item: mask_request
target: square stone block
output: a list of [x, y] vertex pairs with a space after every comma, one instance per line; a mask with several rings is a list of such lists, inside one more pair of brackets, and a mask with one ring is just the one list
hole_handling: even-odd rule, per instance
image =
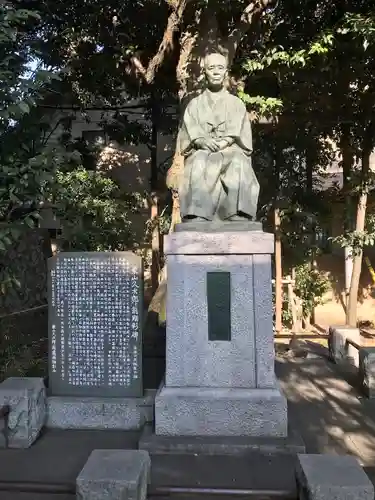
[[151, 461], [148, 452], [141, 450], [94, 450], [76, 480], [76, 484], [77, 498], [81, 500], [146, 500], [147, 494], [147, 488], [150, 478]]
[[358, 344], [360, 343], [360, 329], [347, 326], [331, 326], [329, 329], [329, 337], [328, 342], [330, 359], [336, 363], [347, 362], [357, 367], [359, 366], [359, 355], [358, 350], [349, 344], [347, 346], [346, 341], [350, 340]]
[[42, 378], [34, 378], [10, 377], [0, 384], [0, 407], [4, 405], [9, 405], [10, 409], [8, 420], [7, 439], [9, 448], [29, 448], [37, 438], [41, 430], [45, 423], [46, 415], [46, 392], [44, 382]]
[[297, 474], [297, 481], [301, 500], [374, 500], [374, 487], [365, 473], [355, 458], [350, 456], [322, 455], [298, 455]]
[[359, 352], [359, 374], [360, 382], [362, 386], [364, 393], [370, 398], [375, 398], [375, 347], [369, 347], [365, 348], [361, 348]]
[[250, 389], [206, 388], [186, 388], [162, 387], [155, 400], [155, 435], [174, 436], [234, 436], [283, 437], [287, 436], [287, 403], [285, 398], [278, 389]]

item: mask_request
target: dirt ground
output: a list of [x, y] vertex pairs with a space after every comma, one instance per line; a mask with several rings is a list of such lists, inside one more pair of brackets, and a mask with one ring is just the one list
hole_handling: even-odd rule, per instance
[[[345, 263], [343, 257], [332, 254], [319, 257], [318, 262], [318, 268], [322, 274], [324, 274], [330, 283], [330, 290], [323, 298], [323, 304], [316, 307], [315, 315], [316, 323], [326, 328], [330, 325], [335, 324], [345, 324], [345, 304], [346, 300], [345, 293], [345, 275], [344, 277]], [[375, 285], [365, 262], [362, 266], [357, 307], [358, 315], [358, 321], [369, 321], [375, 323]], [[366, 255], [370, 256], [372, 265], [375, 266], [375, 256], [367, 250]]]
[[[327, 296], [327, 302], [316, 307], [315, 315], [316, 323], [327, 329], [328, 325], [338, 324], [345, 324], [345, 309], [342, 303], [331, 296], [329, 301]], [[375, 323], [375, 298], [369, 296], [358, 302], [358, 321], [369, 321]]]

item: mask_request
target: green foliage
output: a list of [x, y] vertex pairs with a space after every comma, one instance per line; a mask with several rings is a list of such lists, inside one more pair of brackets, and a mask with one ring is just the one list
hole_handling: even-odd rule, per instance
[[[282, 325], [283, 325], [288, 328], [291, 328], [293, 323], [293, 318], [291, 306], [289, 300], [288, 294], [283, 291], [282, 298]], [[276, 297], [274, 287], [273, 288], [273, 302], [274, 316], [276, 311], [275, 303]]]
[[260, 95], [255, 96], [251, 96], [241, 91], [237, 96], [247, 105], [248, 105], [261, 116], [270, 117], [281, 112], [283, 105], [281, 100], [277, 98], [260, 96]]
[[322, 303], [323, 296], [329, 290], [329, 281], [325, 278], [316, 270], [311, 268], [310, 264], [306, 263], [296, 267], [296, 275], [294, 291], [297, 296], [302, 300], [302, 314], [304, 318], [308, 317], [313, 311], [314, 307]]
[[339, 236], [332, 238], [332, 241], [338, 245], [343, 248], [349, 248], [351, 257], [359, 256], [361, 252], [366, 246], [375, 246], [375, 217], [373, 214], [369, 214], [366, 220], [366, 224], [365, 231], [361, 232], [356, 230], [352, 231], [347, 231], [343, 234]]
[[155, 228], [157, 228], [161, 235], [165, 235], [169, 233], [171, 222], [171, 206], [167, 205], [161, 212], [159, 216], [154, 218], [147, 221], [146, 226], [147, 236], [151, 237], [151, 235]]
[[56, 214], [62, 222], [62, 250], [67, 251], [105, 251], [126, 250], [135, 243], [130, 220], [128, 219], [129, 212], [136, 212], [141, 202], [138, 195], [124, 195], [120, 190], [117, 184], [103, 173], [94, 171], [88, 171], [80, 166], [72, 171], [59, 170], [56, 175], [56, 183], [54, 187], [52, 198]]
[[[41, 19], [39, 14], [34, 11], [14, 7], [11, 2], [3, 2], [0, 7], [0, 138], [1, 145], [0, 152], [0, 252], [6, 252], [13, 244], [24, 228], [35, 226], [39, 205], [43, 200], [45, 192], [53, 178], [53, 171], [59, 162], [59, 155], [53, 150], [47, 150], [41, 138], [43, 125], [40, 121], [41, 116], [37, 111], [38, 101], [51, 80], [59, 77], [43, 70], [31, 71], [29, 65], [32, 61], [30, 49], [30, 38]], [[19, 284], [5, 269], [0, 269], [0, 279], [1, 293], [5, 293], [8, 287]]]

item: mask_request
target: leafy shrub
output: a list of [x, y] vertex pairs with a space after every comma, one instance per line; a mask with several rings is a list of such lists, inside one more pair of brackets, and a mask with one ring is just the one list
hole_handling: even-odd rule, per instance
[[62, 251], [76, 250], [85, 251], [104, 251], [127, 250], [134, 242], [134, 234], [128, 212], [137, 212], [141, 201], [139, 195], [130, 195], [122, 193], [118, 185], [104, 173], [86, 170], [82, 166], [67, 172], [58, 170], [52, 199], [56, 209], [56, 213], [62, 224]]
[[322, 303], [323, 295], [329, 290], [329, 281], [324, 277], [315, 269], [311, 269], [308, 263], [304, 263], [296, 268], [295, 293], [302, 301], [302, 314], [304, 318], [308, 317], [313, 311], [314, 307]]

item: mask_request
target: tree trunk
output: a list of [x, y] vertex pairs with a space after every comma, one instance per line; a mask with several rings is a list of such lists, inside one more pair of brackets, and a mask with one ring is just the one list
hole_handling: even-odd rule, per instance
[[[346, 321], [349, 326], [356, 327], [357, 325], [357, 308], [359, 284], [362, 267], [363, 247], [361, 244], [360, 248], [356, 249], [353, 258], [353, 268], [349, 292]], [[367, 182], [370, 169], [370, 157], [372, 148], [366, 146], [363, 147], [362, 160], [362, 168], [361, 191], [357, 206], [357, 213], [355, 230], [357, 234], [363, 234], [365, 229], [366, 208], [367, 208], [368, 189]]]
[[152, 110], [152, 128], [151, 151], [151, 174], [150, 178], [151, 196], [151, 218], [152, 230], [151, 243], [152, 251], [151, 274], [151, 287], [152, 295], [154, 295], [159, 285], [160, 261], [160, 240], [161, 238], [158, 217], [159, 219], [159, 199], [157, 191], [158, 189], [158, 163], [157, 159], [158, 139], [158, 132], [159, 110], [154, 96], [153, 95]]
[[152, 226], [151, 247], [152, 251], [151, 274], [151, 286], [152, 296], [155, 293], [159, 285], [160, 263], [160, 241], [161, 237], [160, 233], [158, 220], [159, 214], [159, 202], [158, 197], [156, 193], [152, 193], [151, 200], [152, 203], [151, 208], [151, 222]]
[[[353, 259], [353, 267], [349, 292], [347, 311], [347, 325], [355, 327], [357, 324], [357, 307], [359, 284], [362, 266], [363, 248], [357, 250]], [[357, 208], [356, 232], [364, 232], [367, 201], [367, 192], [365, 192], [360, 195]]]
[[[313, 182], [314, 160], [307, 151], [306, 158], [306, 193], [308, 197], [310, 204], [312, 199], [313, 193]], [[316, 224], [314, 220], [311, 229], [311, 259], [309, 265], [309, 269], [313, 270], [317, 269], [316, 252]], [[311, 331], [311, 324], [315, 324], [315, 309], [314, 304], [310, 313], [304, 320], [304, 327], [307, 331]]]
[[[343, 193], [345, 202], [344, 211], [344, 230], [346, 234], [353, 229], [353, 212], [352, 187], [352, 183], [351, 179], [354, 160], [354, 154], [351, 145], [350, 127], [345, 125], [343, 131], [340, 144], [340, 148], [342, 157], [343, 181]], [[353, 249], [349, 247], [345, 247], [345, 296], [343, 301], [346, 306], [346, 314], [348, 309], [350, 285], [353, 269], [353, 264], [352, 255]]]

